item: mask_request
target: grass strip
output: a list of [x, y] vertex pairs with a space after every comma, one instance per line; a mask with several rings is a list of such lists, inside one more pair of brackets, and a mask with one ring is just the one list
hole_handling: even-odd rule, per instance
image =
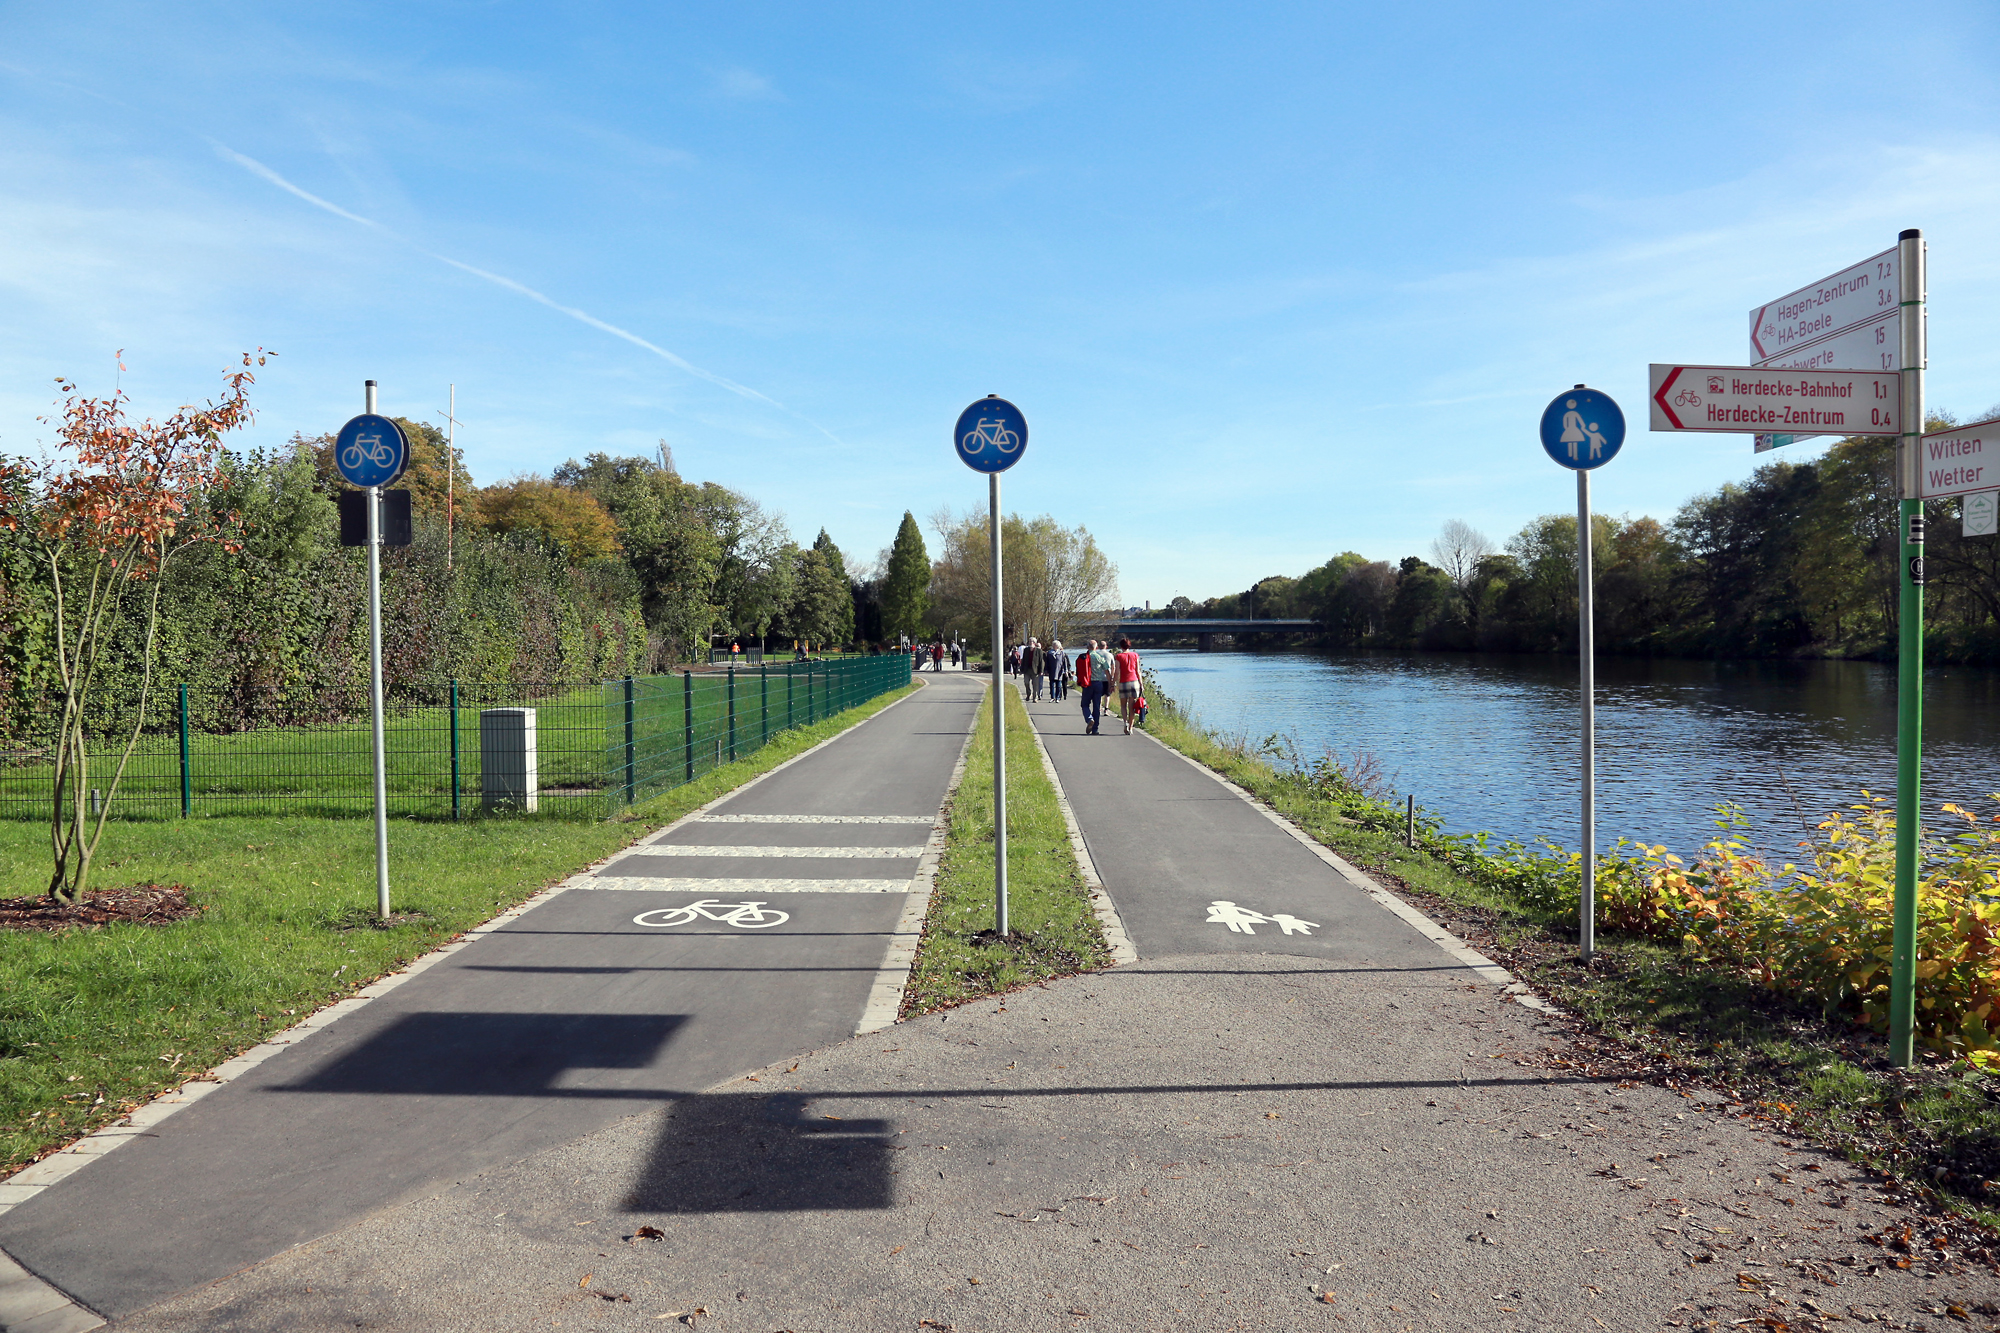
[[1403, 845], [1399, 819], [1376, 825], [1354, 819], [1332, 800], [1317, 798], [1242, 743], [1220, 738], [1170, 707], [1155, 707], [1147, 727], [1156, 738], [1229, 778], [1577, 1015], [1584, 1025], [1582, 1049], [1571, 1054], [1583, 1072], [1710, 1086], [1735, 1096], [1749, 1115], [1763, 1118], [1903, 1181], [1926, 1200], [1993, 1227], [2000, 1218], [2000, 1106], [1993, 1080], [1930, 1057], [1909, 1071], [1890, 1068], [1885, 1043], [1866, 1029], [1793, 1003], [1739, 973], [1702, 966], [1674, 946], [1641, 936], [1600, 931], [1592, 965], [1578, 961], [1576, 922], [1469, 879], [1428, 853]]
[[[186, 884], [202, 915], [165, 927], [119, 924], [57, 932], [0, 931], [0, 1172], [13, 1171], [227, 1059], [559, 881], [887, 707], [920, 686], [910, 685], [807, 727], [780, 734], [761, 750], [636, 807], [614, 822], [496, 816], [456, 824], [398, 818], [390, 827], [390, 855], [397, 925], [375, 926], [372, 823], [364, 820], [241, 816], [113, 823], [98, 854], [97, 882], [103, 889], [147, 882]], [[9, 896], [40, 893], [47, 880], [45, 827], [0, 822], [0, 891]]]
[[947, 842], [903, 1005], [905, 1018], [1058, 977], [1106, 966], [1111, 958], [1071, 848], [1056, 792], [1043, 768], [1025, 708], [1016, 692], [1006, 688], [1008, 815], [1009, 934], [1003, 939], [994, 932], [994, 836], [991, 690], [981, 704], [963, 778], [950, 804]]

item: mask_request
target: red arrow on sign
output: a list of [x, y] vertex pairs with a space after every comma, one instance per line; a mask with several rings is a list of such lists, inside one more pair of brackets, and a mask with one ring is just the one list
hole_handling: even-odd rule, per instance
[[1770, 307], [1767, 305], [1759, 308], [1756, 316], [1752, 323], [1751, 334], [1751, 342], [1753, 350], [1753, 359], [1761, 362], [1773, 354], [1763, 347], [1758, 336], [1758, 332], [1765, 314]]
[[1685, 367], [1676, 367], [1672, 369], [1654, 396], [1654, 400], [1676, 429], [1686, 429], [1685, 424], [1681, 421], [1668, 404], [1666, 396]]

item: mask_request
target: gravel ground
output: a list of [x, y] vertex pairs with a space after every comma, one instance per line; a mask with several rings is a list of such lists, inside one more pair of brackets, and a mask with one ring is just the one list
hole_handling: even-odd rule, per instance
[[1706, 1095], [1565, 1071], [1567, 1025], [1514, 1003], [1455, 968], [1379, 969], [1319, 958], [1241, 955], [1167, 958], [1057, 982], [848, 1041], [392, 1209], [116, 1325], [120, 1329], [625, 1329], [676, 1326], [738, 1330], [1271, 1329], [1817, 1328], [1857, 1322], [1892, 1328], [1999, 1327], [2000, 1276], [1929, 1240], [1935, 1232], [1853, 1169]]

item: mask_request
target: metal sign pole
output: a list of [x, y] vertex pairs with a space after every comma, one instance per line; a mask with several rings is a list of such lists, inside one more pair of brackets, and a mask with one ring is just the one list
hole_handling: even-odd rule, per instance
[[1901, 555], [1898, 674], [1898, 772], [1890, 997], [1890, 1061], [1899, 1068], [1913, 1064], [1915, 955], [1921, 778], [1923, 633], [1924, 523], [1920, 478], [1924, 416], [1923, 373], [1926, 362], [1924, 307], [1927, 297], [1926, 251], [1920, 230], [1910, 229], [1899, 234], [1901, 392], [1898, 463]]
[[1581, 469], [1576, 472], [1579, 534], [1579, 683], [1581, 706], [1581, 810], [1580, 955], [1586, 964], [1594, 957], [1595, 898], [1594, 865], [1594, 657], [1592, 528], [1589, 471]]
[[[387, 841], [387, 816], [380, 579], [381, 525], [381, 486], [367, 487], [367, 555], [372, 752], [373, 758], [375, 844], [378, 914], [386, 919], [391, 913]], [[376, 415], [376, 381], [370, 380], [365, 383], [365, 414]]]
[[1000, 473], [989, 473], [991, 564], [992, 703], [993, 727], [995, 848], [995, 932], [1003, 938], [1009, 933], [1008, 906], [1004, 691], [1004, 626]]

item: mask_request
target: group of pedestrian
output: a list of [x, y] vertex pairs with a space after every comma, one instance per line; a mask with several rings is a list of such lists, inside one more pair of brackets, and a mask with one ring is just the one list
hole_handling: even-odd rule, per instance
[[1138, 656], [1128, 638], [1119, 640], [1117, 652], [1110, 651], [1108, 644], [1093, 639], [1075, 661], [1075, 677], [1081, 692], [1081, 705], [1086, 734], [1100, 734], [1104, 701], [1115, 689], [1125, 734], [1131, 735], [1136, 724], [1142, 727], [1147, 706], [1141, 691], [1141, 670]]
[[955, 669], [964, 669], [964, 648], [957, 640], [948, 644], [939, 641], [928, 644], [912, 644], [912, 671], [921, 671], [927, 660], [934, 672], [942, 672], [944, 661], [949, 660]]
[[1070, 673], [1068, 660], [1060, 640], [1055, 640], [1045, 647], [1037, 638], [1030, 637], [1025, 643], [1009, 651], [1009, 671], [1019, 674], [1025, 700], [1032, 702], [1048, 699], [1058, 701], [1066, 698]]

